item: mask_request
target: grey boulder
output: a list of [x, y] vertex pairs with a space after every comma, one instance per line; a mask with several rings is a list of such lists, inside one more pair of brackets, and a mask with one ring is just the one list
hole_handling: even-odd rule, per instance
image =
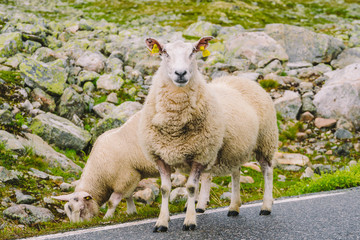
[[21, 204], [19, 205], [15, 205], [11, 207], [6, 209], [3, 211], [3, 215], [8, 218], [14, 220], [19, 220], [20, 223], [28, 225], [40, 223], [53, 221], [55, 217], [54, 216], [49, 209], [34, 206], [25, 204]]
[[142, 106], [140, 103], [136, 102], [127, 101], [118, 106], [108, 115], [103, 119], [92, 129], [92, 133], [94, 137], [95, 138], [96, 138], [103, 133], [108, 130], [119, 127], [120, 126], [125, 123], [128, 119], [142, 108]]
[[4, 144], [6, 149], [11, 150], [13, 151], [21, 154], [25, 152], [25, 148], [24, 147], [18, 139], [14, 135], [3, 130], [0, 130], [0, 143], [2, 143]]
[[357, 48], [352, 48], [346, 49], [340, 54], [337, 57], [337, 58], [331, 61], [331, 65], [336, 68], [343, 68], [351, 64], [356, 63], [360, 63], [360, 47], [355, 47]]
[[34, 150], [34, 153], [38, 156], [44, 157], [44, 161], [48, 163], [50, 168], [51, 167], [59, 167], [64, 170], [70, 170], [76, 172], [80, 172], [81, 168], [63, 154], [60, 153], [55, 151], [51, 146], [40, 137], [34, 134], [28, 133], [24, 133], [25, 137], [24, 138], [20, 137], [18, 137], [20, 142], [25, 146]]
[[310, 63], [314, 63], [329, 62], [337, 56], [345, 47], [342, 41], [333, 37], [323, 34], [316, 33], [302, 27], [295, 26], [284, 24], [268, 24], [265, 28], [265, 32], [271, 37], [277, 41], [286, 51], [289, 57], [289, 62], [296, 62], [305, 61]]
[[354, 124], [355, 128], [360, 129], [360, 63], [356, 63], [347, 66], [343, 69], [330, 72], [326, 74], [329, 78], [319, 92], [314, 96], [314, 100], [313, 102], [317, 109], [317, 113], [323, 117], [328, 118], [333, 118], [338, 119], [342, 117], [350, 121]]
[[247, 59], [251, 61], [251, 63], [259, 67], [264, 67], [273, 60], [277, 59], [281, 61], [288, 61], [288, 56], [283, 47], [267, 34], [262, 32], [242, 32], [227, 40], [225, 46], [227, 55], [231, 58], [243, 59]]
[[286, 119], [296, 119], [297, 116], [300, 109], [302, 105], [302, 102], [299, 94], [295, 92], [286, 90], [284, 94], [281, 98], [276, 99], [274, 102], [277, 113], [278, 112]]
[[83, 150], [87, 145], [91, 139], [91, 134], [85, 130], [77, 126], [70, 121], [66, 119], [50, 113], [44, 113], [46, 114], [41, 114], [35, 117], [30, 127], [33, 132], [34, 133], [42, 138], [49, 143], [54, 144], [59, 147], [63, 149], [69, 148], [70, 149], [74, 149], [78, 151]]

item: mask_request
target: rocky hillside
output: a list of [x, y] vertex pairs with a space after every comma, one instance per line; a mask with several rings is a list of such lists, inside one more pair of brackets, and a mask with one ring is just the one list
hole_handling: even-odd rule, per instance
[[[216, 36], [209, 48], [211, 55], [206, 58], [198, 56], [198, 64], [208, 81], [220, 76], [233, 75], [245, 77], [257, 82], [269, 92], [276, 106], [280, 136], [279, 143], [279, 152], [276, 156], [278, 168], [284, 171], [277, 181], [286, 181], [287, 172], [294, 173], [296, 177], [310, 177], [314, 174], [345, 169], [350, 164], [356, 164], [360, 155], [360, 28], [360, 20], [347, 21], [338, 26], [330, 24], [317, 25], [316, 29], [283, 24], [268, 24], [262, 29], [248, 30], [240, 25], [226, 26], [199, 20], [180, 32], [176, 27], [155, 25], [146, 21], [133, 27], [101, 20], [97, 21], [81, 17], [71, 20], [50, 20], [9, 7], [0, 12], [0, 199], [1, 224], [19, 226], [30, 225], [48, 221], [62, 221], [66, 218], [60, 204], [51, 200], [49, 196], [72, 190], [71, 182], [78, 179], [93, 144], [97, 137], [107, 130], [120, 126], [130, 117], [141, 108], [151, 83], [152, 77], [159, 65], [159, 57], [150, 56], [143, 41], [147, 35], [164, 41], [185, 40], [194, 41], [202, 36]], [[152, 203], [160, 192], [155, 180], [146, 180], [134, 197], [141, 202]], [[174, 190], [171, 197], [174, 201], [183, 195], [184, 176], [174, 174], [173, 181]], [[250, 175], [241, 180], [250, 184], [255, 182]], [[247, 165], [253, 170], [260, 171], [256, 163]], [[221, 197], [228, 198], [226, 191]], [[334, 33], [328, 35], [321, 32]]]

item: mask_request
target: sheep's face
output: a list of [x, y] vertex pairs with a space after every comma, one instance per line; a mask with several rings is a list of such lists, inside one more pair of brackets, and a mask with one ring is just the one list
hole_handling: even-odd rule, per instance
[[194, 44], [190, 43], [186, 43], [179, 41], [162, 45], [156, 40], [151, 38], [146, 39], [147, 46], [152, 53], [159, 52], [162, 59], [162, 61], [169, 77], [174, 84], [179, 87], [183, 87], [187, 85], [191, 79], [193, 74], [197, 67], [195, 59], [195, 54], [199, 51], [205, 50], [209, 43], [207, 42], [214, 38], [212, 37], [204, 37]]
[[176, 86], [182, 87], [186, 85], [191, 78], [193, 72], [192, 68], [196, 65], [194, 61], [194, 57], [196, 52], [194, 49], [192, 44], [179, 41], [167, 44], [166, 44], [163, 49], [161, 56], [162, 60], [166, 67], [167, 73], [169, 77]]
[[93, 217], [98, 214], [98, 205], [91, 196], [91, 195], [86, 192], [81, 191], [83, 192], [75, 192], [71, 194], [58, 196], [52, 198], [59, 200], [65, 201], [69, 201], [64, 205], [64, 210], [66, 214], [69, 218], [71, 222], [79, 222], [89, 220]]

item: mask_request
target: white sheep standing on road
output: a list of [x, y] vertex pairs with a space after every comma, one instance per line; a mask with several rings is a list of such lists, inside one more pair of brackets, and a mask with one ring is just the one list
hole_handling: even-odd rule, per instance
[[155, 165], [145, 158], [138, 143], [137, 131], [140, 113], [138, 112], [121, 127], [107, 131], [98, 138], [94, 145], [82, 174], [79, 182], [75, 188], [75, 192], [71, 194], [52, 197], [55, 199], [69, 202], [65, 204], [65, 211], [71, 222], [76, 222], [88, 220], [98, 214], [99, 207], [108, 201], [108, 210], [103, 218], [109, 218], [113, 216], [116, 208], [122, 199], [126, 197], [128, 214], [136, 213], [136, 208], [132, 198], [132, 194], [141, 179], [149, 177], [158, 177], [158, 172]]
[[170, 173], [171, 167], [179, 168], [190, 174], [186, 186], [188, 193], [188, 201], [183, 230], [194, 230], [196, 225], [195, 192], [198, 186], [199, 178], [203, 171], [216, 175], [232, 174], [232, 196], [228, 216], [234, 216], [238, 215], [241, 203], [240, 194], [240, 171], [241, 165], [250, 160], [250, 156], [255, 152], [262, 169], [265, 180], [265, 189], [263, 203], [260, 214], [270, 214], [273, 202], [272, 193], [273, 175], [272, 158], [277, 146], [278, 132], [276, 122], [276, 115], [273, 103], [270, 97], [257, 83], [236, 77], [224, 77], [207, 84], [197, 67], [195, 56], [197, 52], [206, 50], [208, 43], [214, 37], [204, 37], [194, 44], [178, 41], [163, 45], [153, 38], [146, 39], [146, 43], [150, 51], [154, 52], [158, 51], [162, 59], [160, 67], [153, 78], [153, 82], [142, 111], [139, 126], [139, 136], [140, 144], [146, 157], [156, 163], [161, 177], [162, 202], [159, 216], [153, 232], [167, 231], [169, 216], [168, 201], [171, 188]]

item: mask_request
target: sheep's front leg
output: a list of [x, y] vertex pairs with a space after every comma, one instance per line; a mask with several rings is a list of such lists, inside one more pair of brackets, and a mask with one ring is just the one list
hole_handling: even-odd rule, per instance
[[195, 198], [195, 191], [197, 190], [201, 173], [204, 168], [201, 164], [194, 162], [193, 162], [188, 180], [186, 186], [188, 194], [187, 207], [186, 215], [183, 226], [183, 230], [187, 231], [190, 230], [194, 230], [196, 226], [196, 219]]
[[108, 209], [104, 217], [104, 219], [108, 218], [112, 218], [116, 209], [116, 208], [121, 201], [122, 199], [122, 194], [114, 192], [113, 192], [110, 197], [109, 201], [108, 202]]
[[133, 214], [137, 213], [135, 203], [134, 205], [134, 201], [131, 195], [130, 197], [126, 198], [127, 207], [127, 211], [125, 211], [129, 214]]
[[156, 163], [160, 174], [161, 180], [161, 187], [162, 199], [160, 213], [159, 217], [153, 230], [153, 232], [166, 232], [168, 229], [168, 224], [170, 217], [169, 210], [168, 205], [169, 207], [169, 199], [171, 188], [171, 170], [170, 166], [163, 161], [161, 160], [157, 160]]
[[233, 171], [231, 175], [232, 175], [232, 187], [231, 202], [229, 208], [229, 210], [227, 216], [238, 216], [239, 214], [239, 209], [241, 205], [240, 188], [240, 172], [241, 168], [238, 169], [240, 170]]
[[212, 176], [208, 173], [202, 173], [200, 178], [201, 184], [200, 192], [198, 202], [196, 206], [196, 212], [199, 213], [204, 213], [208, 204], [209, 204], [209, 200], [211, 185]]
[[263, 204], [261, 208], [260, 215], [270, 215], [271, 213], [273, 202], [273, 197], [272, 193], [273, 187], [273, 168], [269, 162], [267, 161], [262, 157], [259, 162], [260, 164], [264, 179], [264, 191]]

